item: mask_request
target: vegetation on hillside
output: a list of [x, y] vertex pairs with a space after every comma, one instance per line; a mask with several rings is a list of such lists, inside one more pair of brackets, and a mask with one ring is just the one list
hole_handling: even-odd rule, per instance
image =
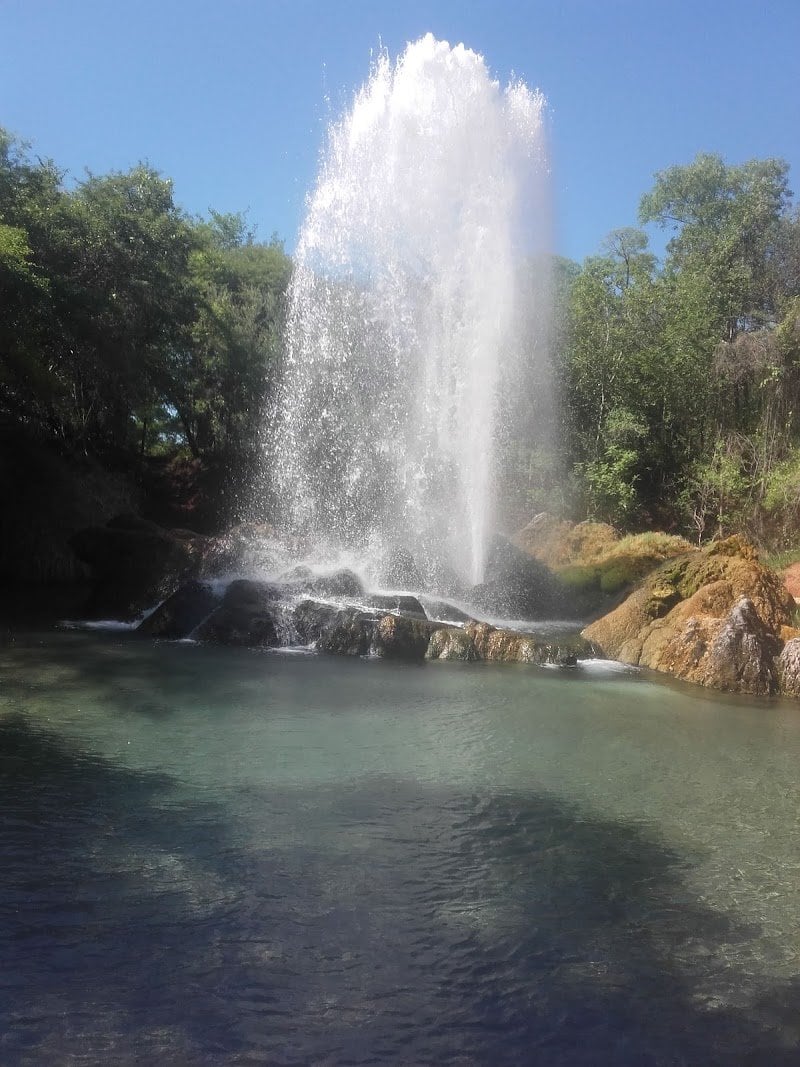
[[[593, 518], [630, 531], [659, 527], [700, 541], [739, 528], [774, 549], [794, 540], [800, 505], [800, 216], [792, 201], [785, 162], [764, 159], [731, 166], [715, 155], [700, 155], [694, 162], [660, 172], [640, 203], [640, 223], [661, 225], [671, 233], [664, 262], [657, 262], [643, 230], [623, 229], [611, 233], [600, 253], [578, 264], [554, 259], [555, 314], [552, 360], [563, 408], [554, 419], [560, 430], [555, 459], [528, 435], [508, 442], [504, 492], [527, 512], [548, 508], [570, 518]], [[0, 431], [6, 440], [32, 439], [65, 457], [83, 457], [139, 478], [171, 464], [175, 485], [190, 495], [196, 471], [211, 472], [216, 494], [230, 505], [236, 480], [247, 482], [260, 456], [262, 414], [280, 366], [285, 292], [292, 265], [279, 240], [257, 241], [241, 215], [190, 216], [176, 204], [171, 182], [148, 165], [70, 183], [60, 169], [0, 129]], [[514, 402], [534, 412], [538, 380], [533, 372]]]
[[567, 469], [572, 472], [575, 510], [629, 529], [654, 524], [705, 539], [738, 528], [763, 542], [776, 544], [795, 534], [800, 498], [800, 216], [790, 201], [787, 164], [777, 160], [752, 161], [733, 167], [714, 155], [701, 155], [690, 165], [673, 167], [657, 175], [653, 189], [640, 200], [640, 220], [667, 228], [671, 233], [663, 265], [650, 253], [645, 232], [626, 228], [610, 234], [601, 255], [587, 259], [572, 279], [561, 312], [566, 320], [565, 341], [555, 357], [563, 391], [567, 431], [562, 441]]
[[139, 474], [147, 461], [159, 457], [191, 459], [220, 473], [219, 484], [251, 466], [257, 451], [261, 412], [275, 376], [282, 334], [283, 299], [291, 264], [279, 241], [257, 242], [240, 215], [211, 214], [207, 220], [190, 217], [175, 204], [172, 183], [146, 164], [104, 176], [89, 175], [70, 187], [54, 162], [32, 157], [26, 146], [0, 130], [0, 425], [7, 433], [24, 429], [30, 438], [48, 443], [64, 455], [91, 456], [112, 468]]

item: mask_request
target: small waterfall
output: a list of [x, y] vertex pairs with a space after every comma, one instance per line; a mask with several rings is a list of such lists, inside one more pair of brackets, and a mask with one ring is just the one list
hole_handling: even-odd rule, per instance
[[274, 489], [283, 533], [320, 552], [342, 550], [372, 562], [392, 551], [410, 551], [431, 588], [444, 569], [474, 583], [480, 581], [489, 536], [493, 528], [494, 455], [503, 416], [497, 397], [513, 381], [530, 313], [518, 296], [520, 259], [540, 251], [548, 233], [543, 97], [516, 80], [504, 88], [493, 80], [482, 57], [461, 45], [454, 47], [429, 35], [410, 45], [395, 63], [382, 54], [348, 113], [331, 127], [299, 240], [291, 286], [285, 366], [272, 420]]

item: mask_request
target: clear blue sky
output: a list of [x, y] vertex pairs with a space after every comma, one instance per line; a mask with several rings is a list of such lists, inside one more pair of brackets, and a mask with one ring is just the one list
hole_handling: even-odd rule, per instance
[[426, 31], [483, 53], [493, 73], [504, 83], [513, 72], [547, 95], [553, 163], [557, 251], [579, 260], [597, 250], [607, 231], [635, 223], [638, 200], [660, 168], [689, 161], [700, 151], [718, 152], [731, 162], [777, 155], [791, 163], [794, 187], [800, 191], [800, 0], [430, 0], [99, 0], [0, 0], [0, 124], [30, 141], [39, 155], [51, 157], [73, 175], [127, 168], [144, 158], [174, 180], [177, 200], [191, 212], [247, 210], [263, 239], [275, 231], [293, 248], [306, 193], [313, 181], [326, 120], [345, 106], [369, 72], [370, 54], [381, 40], [393, 56]]

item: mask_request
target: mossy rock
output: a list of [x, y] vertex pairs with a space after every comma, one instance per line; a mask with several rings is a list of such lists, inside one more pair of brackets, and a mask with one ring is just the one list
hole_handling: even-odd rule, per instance
[[650, 588], [642, 609], [645, 617], [651, 620], [663, 617], [682, 599], [681, 595], [673, 585], [668, 582], [661, 584], [655, 584]]
[[558, 575], [564, 585], [573, 592], [583, 592], [599, 589], [601, 584], [601, 573], [598, 567], [591, 565], [570, 564], [564, 567], [558, 571]]
[[620, 591], [633, 583], [639, 575], [622, 561], [615, 561], [608, 566], [600, 568], [599, 585], [602, 592], [608, 594], [612, 594]]
[[516, 544], [537, 558], [548, 562], [554, 569], [563, 586], [575, 599], [575, 606], [582, 614], [592, 614], [634, 587], [646, 576], [668, 560], [696, 552], [692, 545], [682, 537], [655, 531], [623, 536], [607, 524], [586, 522], [575, 525], [557, 520], [550, 516], [542, 515], [537, 517], [516, 536]]

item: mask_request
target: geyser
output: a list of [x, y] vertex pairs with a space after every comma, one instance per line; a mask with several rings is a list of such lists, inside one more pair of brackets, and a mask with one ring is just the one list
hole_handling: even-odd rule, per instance
[[547, 234], [547, 165], [543, 127], [543, 97], [516, 80], [504, 88], [492, 79], [483, 58], [461, 45], [453, 48], [429, 35], [409, 45], [395, 64], [382, 54], [348, 113], [331, 127], [297, 247], [289, 303], [285, 367], [273, 414], [273, 466], [279, 521], [284, 533], [318, 552], [346, 551], [374, 564], [392, 550], [410, 550], [430, 588], [446, 570], [474, 583], [481, 579], [488, 539], [494, 524], [494, 456], [503, 414], [500, 395], [513, 390], [531, 319], [529, 279], [524, 302], [520, 297], [521, 263], [541, 250]]

